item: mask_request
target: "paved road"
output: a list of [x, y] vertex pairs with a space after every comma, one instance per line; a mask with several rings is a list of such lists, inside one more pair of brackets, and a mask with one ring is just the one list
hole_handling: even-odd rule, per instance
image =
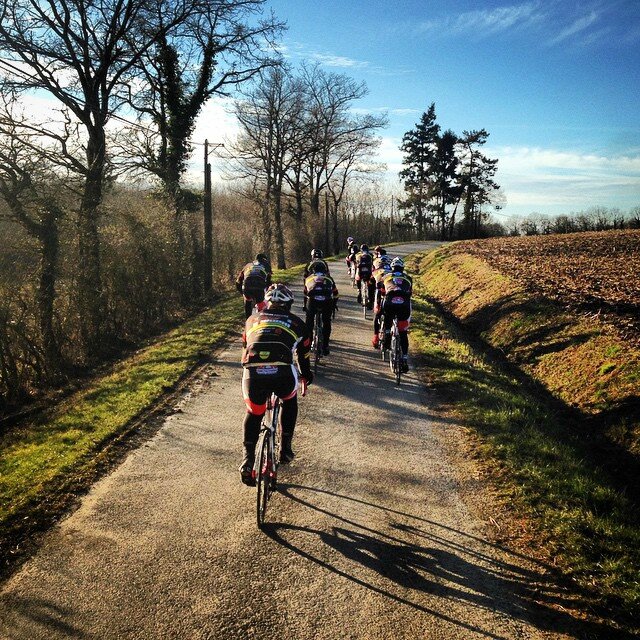
[[[240, 393], [239, 342], [234, 342], [218, 357], [211, 377], [165, 423], [158, 433], [90, 491], [79, 509], [51, 532], [39, 553], [5, 584], [0, 597], [0, 637], [25, 640], [68, 638], [193, 639], [277, 638], [284, 640], [427, 638], [575, 638], [568, 616], [549, 614], [549, 604], [560, 597], [535, 563], [495, 547], [484, 538], [485, 523], [473, 516], [461, 498], [457, 477], [447, 456], [447, 442], [461, 433], [455, 424], [433, 412], [413, 372], [398, 390], [370, 344], [370, 322], [365, 323], [341, 264], [336, 270], [342, 301], [333, 339], [333, 349], [308, 397], [302, 400], [293, 465], [281, 471], [282, 490], [270, 503], [268, 532], [260, 533], [255, 526], [255, 490], [240, 485], [238, 468], [244, 408]], [[417, 247], [408, 245], [392, 250], [401, 255]]]

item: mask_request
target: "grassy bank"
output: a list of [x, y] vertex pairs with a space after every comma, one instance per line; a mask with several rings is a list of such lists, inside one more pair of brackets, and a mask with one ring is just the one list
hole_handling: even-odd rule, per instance
[[[425, 357], [423, 370], [429, 383], [439, 390], [455, 413], [480, 436], [479, 451], [490, 466], [492, 478], [499, 484], [507, 505], [527, 517], [536, 540], [568, 577], [582, 588], [586, 601], [620, 619], [631, 620], [640, 613], [640, 534], [637, 498], [621, 480], [616, 467], [608, 464], [611, 452], [600, 449], [601, 439], [586, 432], [576, 412], [567, 407], [568, 385], [562, 393], [552, 392], [536, 380], [532, 368], [511, 366], [503, 352], [487, 343], [490, 339], [487, 328], [480, 340], [471, 323], [466, 329], [454, 319], [445, 321], [441, 312], [430, 302], [439, 290], [460, 304], [468, 304], [466, 318], [478, 319], [483, 310], [497, 321], [502, 317], [497, 306], [482, 304], [497, 297], [509, 299], [521, 319], [513, 328], [520, 336], [512, 342], [529, 350], [557, 340], [554, 331], [540, 332], [540, 322], [548, 328], [552, 318], [527, 312], [526, 299], [515, 300], [520, 293], [514, 284], [494, 273], [482, 280], [484, 288], [473, 286], [480, 278], [481, 265], [474, 264], [465, 279], [460, 268], [449, 264], [446, 252], [440, 251], [427, 257], [417, 255], [409, 264], [410, 272], [415, 273], [416, 297], [412, 335], [413, 347]], [[615, 396], [610, 386], [606, 392], [610, 402]], [[593, 359], [599, 356], [596, 339]], [[572, 331], [564, 319], [567, 336]], [[461, 306], [455, 309], [462, 317]]]
[[232, 295], [222, 299], [213, 307], [160, 338], [153, 344], [116, 365], [111, 372], [96, 378], [81, 391], [66, 399], [39, 420], [13, 429], [2, 438], [0, 466], [0, 527], [3, 558], [12, 555], [11, 547], [20, 534], [31, 529], [38, 530], [41, 520], [50, 518], [49, 507], [54, 510], [65, 502], [65, 494], [95, 468], [97, 460], [107, 445], [128, 429], [133, 421], [156, 403], [233, 331], [237, 331], [242, 319], [242, 305], [238, 295]]
[[[14, 428], [3, 436], [0, 442], [0, 555], [3, 559], [0, 574], [5, 573], [21, 553], [26, 539], [46, 527], [70, 504], [75, 493], [82, 490], [98, 476], [112, 445], [128, 433], [141, 417], [158, 404], [183, 379], [201, 363], [206, 362], [213, 350], [242, 327], [243, 309], [241, 297], [236, 292], [223, 296], [212, 308], [201, 313], [114, 366], [108, 373], [95, 377], [80, 391], [68, 397], [38, 419]], [[284, 270], [275, 270], [274, 281], [289, 281], [301, 278], [303, 265]]]

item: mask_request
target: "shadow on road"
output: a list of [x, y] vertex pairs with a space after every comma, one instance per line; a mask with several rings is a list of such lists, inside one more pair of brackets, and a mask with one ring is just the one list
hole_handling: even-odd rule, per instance
[[[278, 488], [284, 497], [336, 521], [334, 525], [323, 529], [276, 523], [265, 526], [265, 532], [274, 542], [321, 567], [400, 604], [407, 606], [453, 624], [464, 630], [493, 638], [508, 638], [480, 626], [481, 622], [472, 623], [454, 617], [456, 602], [481, 611], [505, 615], [544, 631], [568, 634], [577, 638], [628, 638], [605, 624], [577, 619], [565, 611], [575, 608], [576, 603], [559, 584], [550, 567], [534, 559], [439, 523], [380, 505], [314, 487], [285, 483]], [[383, 512], [388, 526], [386, 532], [374, 529], [354, 519], [356, 504]], [[326, 496], [346, 502], [347, 517], [319, 505]], [[439, 598], [433, 606], [425, 605], [424, 593]], [[332, 551], [330, 557], [326, 552], [327, 546]]]

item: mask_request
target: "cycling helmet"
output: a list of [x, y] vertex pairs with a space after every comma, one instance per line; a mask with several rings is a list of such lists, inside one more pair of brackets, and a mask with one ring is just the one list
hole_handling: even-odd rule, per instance
[[360, 249], [358, 245], [354, 243], [351, 248], [354, 252], [358, 252]]
[[378, 257], [381, 257], [387, 254], [386, 249], [378, 245], [379, 246], [376, 246], [374, 250]]
[[405, 266], [404, 261], [399, 257], [397, 257], [393, 259], [391, 263], [391, 267], [393, 271], [403, 271]]
[[268, 262], [268, 258], [266, 254], [262, 253], [258, 253], [256, 256], [255, 260], [261, 263], [266, 263]]
[[311, 258], [314, 259], [321, 259], [323, 258], [323, 254], [322, 250], [318, 249], [313, 249], [311, 252]]
[[368, 252], [369, 250], [369, 249], [368, 245], [364, 244], [362, 244], [360, 248], [361, 251], [366, 252], [364, 251]]
[[350, 245], [353, 244], [354, 240], [354, 238], [350, 236], [347, 238], [347, 242], [349, 246]]
[[318, 261], [313, 262], [310, 269], [311, 271], [312, 272], [316, 274], [321, 273], [326, 273], [327, 269], [325, 265], [322, 261], [318, 260]]
[[265, 294], [265, 302], [271, 305], [285, 306], [289, 310], [294, 301], [294, 296], [291, 290], [285, 285], [281, 283], [277, 283], [271, 285], [267, 290]]

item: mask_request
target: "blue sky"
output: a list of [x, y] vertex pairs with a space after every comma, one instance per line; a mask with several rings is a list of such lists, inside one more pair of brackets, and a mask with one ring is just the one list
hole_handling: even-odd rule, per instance
[[367, 84], [370, 94], [356, 105], [360, 109], [388, 111], [391, 126], [383, 132], [381, 159], [387, 163], [392, 181], [402, 163], [398, 147], [404, 132], [412, 128], [432, 101], [441, 127], [461, 134], [463, 130], [486, 128], [490, 136], [484, 152], [499, 159], [498, 181], [503, 187], [507, 202], [503, 215], [522, 215], [532, 212], [554, 214], [583, 210], [595, 205], [629, 209], [640, 204], [640, 0], [565, 2], [542, 0], [515, 2], [452, 0], [443, 3], [426, 0], [317, 0], [270, 0], [269, 5], [289, 27], [283, 39], [282, 53], [294, 65], [303, 59], [320, 62], [327, 70], [348, 75]]

